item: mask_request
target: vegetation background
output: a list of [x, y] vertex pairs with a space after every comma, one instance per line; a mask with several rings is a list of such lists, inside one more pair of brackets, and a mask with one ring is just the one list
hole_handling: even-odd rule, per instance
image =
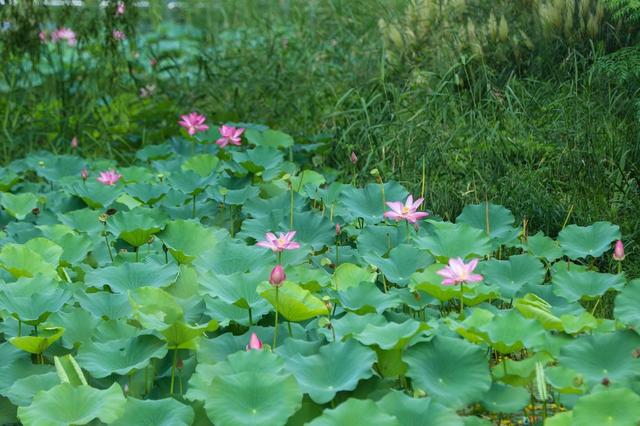
[[[465, 204], [486, 200], [509, 207], [533, 233], [540, 229], [553, 237], [567, 223], [589, 224], [602, 219], [617, 223], [622, 229], [633, 276], [640, 274], [640, 251], [636, 242], [640, 231], [640, 160], [638, 91], [640, 72], [640, 51], [637, 44], [640, 4], [635, 0], [239, 0], [171, 3], [152, 1], [147, 9], [138, 8], [126, 0], [127, 14], [116, 20], [114, 0], [103, 9], [96, 0], [77, 6], [44, 7], [31, 0], [0, 6], [0, 150], [4, 164], [41, 148], [61, 153], [70, 152], [70, 139], [78, 137], [82, 156], [108, 156], [128, 164], [142, 145], [157, 143], [179, 134], [178, 115], [196, 109], [214, 122], [231, 121], [264, 123], [295, 136], [297, 144], [323, 144], [311, 167], [332, 167], [361, 184], [371, 180], [370, 170], [377, 168], [383, 178], [395, 179], [418, 194], [424, 177], [428, 209], [446, 218], [454, 218]], [[78, 50], [42, 44], [37, 33], [63, 26], [78, 33]], [[114, 29], [124, 31], [128, 40], [119, 43], [111, 35]], [[359, 157], [355, 166], [350, 160], [351, 151]]]

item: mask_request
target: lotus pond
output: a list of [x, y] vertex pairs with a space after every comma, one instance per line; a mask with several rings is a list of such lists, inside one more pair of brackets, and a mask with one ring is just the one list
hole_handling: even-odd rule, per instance
[[320, 144], [296, 144], [288, 134], [252, 123], [227, 123], [245, 132], [198, 128], [186, 136], [138, 150], [135, 163], [125, 166], [105, 160], [40, 152], [14, 161], [0, 171], [0, 280], [0, 423], [46, 426], [75, 424], [152, 425], [487, 425], [496, 424], [597, 425], [636, 425], [640, 416], [640, 280], [625, 276], [622, 247], [613, 248], [621, 236], [618, 226], [603, 221], [586, 226], [567, 224], [555, 239], [526, 229], [505, 207], [487, 202], [469, 206], [453, 221], [443, 220], [421, 200], [404, 204], [410, 194], [405, 187], [374, 172], [371, 183], [361, 188], [337, 181], [337, 171], [313, 167]]

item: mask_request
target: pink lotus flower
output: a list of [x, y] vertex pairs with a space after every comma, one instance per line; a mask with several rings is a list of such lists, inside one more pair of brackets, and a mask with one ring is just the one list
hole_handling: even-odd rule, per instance
[[428, 213], [424, 212], [418, 212], [417, 209], [423, 201], [423, 198], [420, 198], [414, 202], [412, 195], [409, 195], [404, 205], [399, 201], [385, 203], [393, 210], [384, 213], [384, 217], [388, 217], [397, 221], [406, 220], [411, 223], [416, 223], [416, 221], [428, 216]]
[[341, 231], [341, 227], [339, 223], [336, 223], [335, 229], [336, 235], [340, 235]]
[[199, 132], [203, 132], [209, 129], [208, 125], [204, 124], [206, 117], [196, 112], [193, 112], [187, 115], [180, 115], [181, 121], [179, 121], [179, 125], [185, 128], [190, 136], [192, 136]]
[[282, 284], [286, 279], [286, 275], [284, 269], [281, 264], [277, 264], [273, 269], [270, 275], [270, 277], [269, 281], [272, 286], [276, 287], [280, 287]]
[[112, 169], [105, 172], [100, 172], [99, 176], [96, 180], [106, 185], [115, 185], [122, 176], [113, 169]]
[[296, 249], [300, 248], [300, 244], [292, 241], [295, 236], [296, 231], [293, 231], [285, 233], [279, 233], [277, 238], [273, 233], [269, 232], [265, 235], [266, 240], [258, 242], [256, 246], [268, 248], [275, 252], [281, 252], [284, 250], [289, 250]]
[[120, 30], [116, 29], [115, 28], [112, 32], [113, 38], [118, 41], [122, 41], [126, 39], [126, 36], [124, 32]]
[[353, 163], [351, 164], [356, 164], [358, 160], [358, 158], [354, 151], [353, 150], [350, 156], [350, 161]]
[[125, 3], [121, 1], [117, 3], [116, 12], [116, 16], [120, 16], [124, 15], [125, 11]]
[[617, 261], [623, 261], [625, 258], [624, 244], [621, 240], [617, 240], [614, 248], [613, 259]]
[[442, 282], [443, 285], [454, 285], [467, 282], [476, 282], [484, 280], [482, 275], [472, 273], [478, 264], [479, 259], [473, 259], [466, 265], [462, 259], [463, 258], [453, 258], [449, 260], [449, 265], [438, 271], [435, 272], [445, 278]]
[[231, 126], [223, 125], [219, 128], [219, 132], [221, 136], [216, 142], [222, 149], [227, 145], [230, 144], [238, 146], [241, 145], [241, 136], [245, 129], [243, 128], [238, 128]]
[[85, 181], [86, 181], [89, 175], [88, 170], [87, 171], [86, 167], [83, 167], [81, 171], [81, 178]]
[[41, 42], [42, 43], [46, 43], [47, 41], [47, 33], [44, 31], [40, 31], [38, 35]]
[[78, 141], [77, 137], [74, 136], [71, 141], [70, 144], [70, 145], [72, 149], [76, 149], [78, 146]]
[[74, 46], [77, 44], [77, 40], [75, 32], [73, 30], [63, 27], [51, 33], [51, 41], [55, 43], [61, 40], [65, 40], [69, 46]]
[[250, 336], [250, 340], [249, 343], [246, 347], [246, 351], [257, 350], [261, 350], [263, 346], [262, 342], [259, 338], [255, 332]]

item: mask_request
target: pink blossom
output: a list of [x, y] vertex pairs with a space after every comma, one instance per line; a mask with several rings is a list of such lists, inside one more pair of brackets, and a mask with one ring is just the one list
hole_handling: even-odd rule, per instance
[[442, 282], [443, 285], [454, 285], [466, 282], [476, 282], [484, 280], [482, 275], [472, 273], [478, 264], [479, 259], [473, 259], [467, 264], [464, 263], [463, 259], [458, 257], [449, 259], [449, 265], [438, 271], [436, 273], [445, 278]]
[[96, 180], [106, 185], [115, 185], [122, 176], [113, 169], [112, 169], [105, 172], [100, 172], [99, 176]]
[[116, 9], [116, 16], [120, 16], [124, 15], [125, 11], [125, 3], [121, 1], [120, 0], [117, 4]]
[[89, 174], [87, 168], [85, 167], [83, 167], [81, 171], [81, 178], [86, 181], [88, 177]]
[[46, 32], [44, 31], [40, 31], [38, 35], [41, 42], [42, 43], [46, 43], [47, 41], [47, 37], [48, 37]]
[[188, 134], [192, 136], [199, 132], [203, 132], [209, 129], [208, 125], [204, 124], [206, 117], [196, 112], [193, 112], [187, 115], [180, 115], [181, 121], [179, 121], [179, 125], [187, 129]]
[[216, 142], [222, 149], [228, 144], [236, 145], [237, 146], [241, 145], [241, 136], [245, 129], [243, 128], [238, 128], [231, 126], [223, 125], [219, 128], [219, 132], [221, 136]]
[[149, 61], [149, 63], [151, 67], [155, 67], [156, 66], [158, 61], [156, 60], [158, 59], [152, 58]]
[[388, 217], [397, 221], [406, 220], [411, 223], [416, 223], [416, 221], [428, 216], [428, 213], [424, 212], [418, 212], [417, 209], [423, 201], [423, 198], [420, 198], [414, 202], [412, 195], [409, 194], [404, 205], [399, 201], [385, 203], [393, 210], [384, 213], [384, 217]]
[[336, 223], [335, 229], [336, 235], [340, 235], [341, 231], [341, 227], [339, 223]]
[[358, 160], [358, 158], [354, 151], [352, 151], [350, 157], [350, 161], [353, 163], [351, 164], [356, 164]]
[[269, 281], [272, 286], [276, 287], [280, 287], [285, 280], [286, 280], [286, 274], [282, 265], [279, 264], [275, 266], [271, 272]]
[[614, 250], [613, 259], [617, 261], [623, 261], [625, 258], [624, 244], [621, 240], [617, 240], [615, 244]]
[[71, 141], [70, 144], [70, 145], [72, 149], [76, 149], [78, 146], [78, 141], [77, 137], [74, 136]]
[[116, 29], [115, 28], [112, 32], [113, 38], [118, 41], [121, 41], [126, 39], [126, 36], [124, 32], [120, 30]]
[[257, 350], [261, 350], [263, 346], [262, 342], [259, 338], [255, 332], [250, 336], [250, 340], [249, 343], [246, 347], [246, 351]]
[[292, 231], [285, 233], [279, 233], [277, 237], [273, 233], [269, 232], [265, 235], [266, 240], [258, 242], [256, 246], [268, 248], [275, 252], [281, 252], [284, 250], [289, 250], [301, 248], [300, 247], [299, 243], [292, 241], [295, 236], [296, 231]]
[[56, 30], [51, 33], [51, 41], [55, 43], [61, 40], [65, 40], [69, 46], [74, 46], [77, 44], [77, 40], [75, 32], [73, 30], [63, 27]]

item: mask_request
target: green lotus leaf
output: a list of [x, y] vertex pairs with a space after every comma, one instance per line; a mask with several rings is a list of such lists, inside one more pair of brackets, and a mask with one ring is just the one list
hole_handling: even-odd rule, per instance
[[79, 349], [76, 358], [78, 363], [95, 378], [102, 378], [114, 374], [125, 375], [134, 370], [140, 370], [148, 366], [152, 358], [163, 358], [167, 352], [165, 343], [153, 335], [141, 335], [136, 337], [124, 339], [118, 341], [98, 342], [82, 345]]
[[[260, 190], [258, 187], [251, 185], [247, 185], [240, 188], [222, 188], [221, 186], [217, 186], [208, 188], [207, 193], [215, 200], [225, 205], [243, 205], [251, 199], [259, 198]], [[232, 185], [236, 182], [230, 182]]]
[[2, 358], [4, 362], [0, 368], [0, 394], [6, 395], [9, 390], [14, 383], [21, 379], [36, 375], [40, 375], [55, 371], [50, 365], [36, 364], [32, 363], [31, 357], [26, 353], [15, 347], [6, 341], [0, 346]]
[[640, 279], [634, 279], [628, 283], [628, 285], [623, 288], [620, 294], [616, 297], [615, 302], [614, 317], [625, 324], [632, 326], [636, 330], [640, 330], [640, 309], [637, 308], [640, 306]]
[[576, 403], [573, 410], [572, 425], [588, 425], [586, 424], [599, 425], [635, 426], [640, 418], [640, 396], [628, 389], [623, 388], [605, 390], [582, 397]]
[[47, 235], [47, 232], [44, 232], [45, 236], [62, 249], [62, 252], [59, 260], [64, 262], [69, 265], [75, 265], [83, 261], [92, 247], [94, 243], [91, 238], [86, 235], [78, 234], [74, 230], [70, 230], [62, 234], [54, 235]]
[[[204, 408], [210, 420], [220, 426], [234, 426], [240, 424], [255, 424], [284, 425], [289, 417], [301, 407], [302, 393], [294, 377], [283, 370], [283, 361], [273, 353], [263, 350], [241, 351], [229, 356], [225, 362], [200, 370], [192, 377], [187, 395], [189, 399], [204, 399]], [[196, 385], [191, 384], [196, 379]]]
[[127, 398], [124, 413], [114, 422], [110, 423], [110, 426], [129, 426], [133, 425], [166, 426], [189, 426], [193, 424], [195, 414], [192, 407], [183, 404], [172, 398], [156, 400], [143, 400], [132, 398]]
[[265, 267], [258, 267], [250, 272], [246, 273], [235, 273], [227, 275], [208, 273], [202, 274], [200, 278], [200, 285], [203, 292], [212, 296], [220, 299], [229, 304], [235, 304], [240, 307], [244, 308], [253, 307], [259, 305], [263, 300], [256, 290], [259, 284], [265, 280], [270, 274], [271, 268], [267, 266]]
[[434, 401], [430, 398], [413, 398], [402, 392], [396, 391], [390, 391], [378, 402], [378, 406], [387, 413], [397, 418], [402, 426], [463, 426], [463, 421], [454, 410]]
[[323, 269], [317, 269], [310, 266], [302, 264], [289, 267], [286, 268], [286, 273], [289, 280], [298, 283], [307, 290], [313, 291], [317, 291], [326, 286], [329, 285], [331, 276]]
[[126, 193], [138, 201], [149, 206], [153, 205], [162, 199], [169, 191], [169, 187], [163, 183], [156, 183], [152, 184], [146, 183], [129, 184], [125, 188]]
[[54, 362], [58, 378], [61, 383], [68, 383], [74, 386], [87, 385], [86, 379], [80, 367], [74, 358], [69, 354], [61, 357], [54, 356]]
[[534, 257], [529, 255], [518, 255], [512, 256], [507, 260], [503, 261], [493, 259], [481, 263], [479, 272], [483, 274], [486, 283], [497, 285], [503, 298], [510, 298], [514, 297], [521, 287], [528, 283], [532, 285], [542, 284], [544, 280], [546, 272], [542, 263]]
[[373, 376], [372, 366], [376, 359], [375, 352], [353, 340], [349, 340], [344, 343], [337, 341], [320, 347], [318, 354], [305, 357], [297, 354], [288, 359], [285, 366], [296, 378], [303, 392], [308, 394], [315, 403], [322, 404], [327, 403], [333, 399], [338, 391], [354, 390], [360, 381]]
[[566, 333], [573, 334], [582, 333], [582, 332], [596, 329], [599, 325], [599, 321], [591, 314], [585, 311], [578, 315], [565, 314], [560, 317], [562, 323], [563, 329]]
[[309, 426], [334, 426], [364, 424], [371, 426], [400, 426], [401, 424], [397, 418], [386, 413], [383, 409], [374, 402], [370, 400], [362, 400], [351, 398], [344, 402], [334, 409], [326, 409], [321, 416], [306, 424]]
[[218, 323], [214, 320], [210, 320], [209, 322], [199, 325], [190, 325], [181, 321], [175, 322], [168, 327], [159, 331], [164, 337], [169, 349], [197, 349], [197, 344], [200, 337], [207, 331], [215, 331], [218, 327]]
[[545, 426], [573, 426], [573, 411], [567, 411], [565, 412], [556, 413], [553, 417], [547, 418], [545, 422]]
[[164, 159], [174, 154], [174, 153], [168, 143], [162, 143], [164, 144], [152, 145], [148, 145], [143, 148], [139, 149], [136, 153], [136, 158], [145, 161]]
[[481, 401], [481, 405], [491, 412], [498, 413], [513, 413], [521, 411], [530, 401], [530, 394], [527, 389], [520, 387], [516, 387], [499, 383], [493, 383], [490, 389], [483, 397]]
[[293, 176], [291, 178], [291, 184], [293, 189], [304, 196], [308, 196], [307, 192], [305, 189], [308, 185], [312, 190], [312, 194], [319, 187], [325, 183], [326, 183], [324, 176], [317, 172], [312, 170], [302, 170], [299, 175]]
[[402, 227], [389, 226], [385, 225], [372, 225], [364, 228], [357, 237], [357, 241], [358, 249], [361, 255], [370, 254], [375, 254], [379, 256], [384, 256], [393, 248], [398, 246], [406, 241], [406, 228]]
[[[194, 266], [200, 271], [210, 271], [217, 274], [230, 275], [234, 273], [251, 271], [255, 269], [269, 266], [273, 267], [274, 256], [271, 251], [255, 246], [248, 246], [242, 242], [226, 239], [217, 244], [211, 249], [206, 251], [194, 262]], [[301, 252], [301, 250], [293, 250], [296, 252]], [[285, 253], [284, 258], [288, 258]]]
[[38, 274], [51, 278], [57, 277], [56, 266], [48, 262], [37, 252], [24, 245], [10, 243], [3, 246], [0, 250], [0, 267], [6, 270], [12, 275], [17, 278], [22, 277], [32, 277]]
[[206, 227], [197, 222], [189, 220], [178, 220], [168, 223], [164, 230], [158, 236], [169, 249], [170, 252], [179, 264], [190, 263], [197, 257], [215, 245], [219, 239], [214, 229]]
[[192, 171], [199, 175], [199, 176], [203, 178], [211, 175], [218, 165], [220, 159], [211, 154], [199, 154], [189, 158], [182, 164], [181, 169], [185, 171]]
[[[334, 244], [334, 225], [330, 222], [328, 218], [311, 212], [294, 213], [294, 228], [296, 232], [295, 240], [302, 244], [311, 246], [313, 250], [319, 250], [326, 246]], [[262, 234], [260, 239], [263, 239], [264, 234]]]
[[24, 247], [28, 248], [38, 254], [47, 262], [55, 266], [57, 266], [61, 257], [63, 253], [63, 249], [59, 246], [53, 242], [45, 238], [37, 237], [38, 238], [33, 238], [28, 241], [24, 243]]
[[4, 284], [0, 293], [0, 308], [6, 310], [16, 318], [30, 325], [38, 325], [47, 319], [51, 313], [56, 312], [68, 301], [71, 296], [71, 292], [66, 288], [61, 287], [56, 281], [41, 275], [31, 278], [20, 278], [17, 282], [9, 284]]
[[[320, 315], [328, 315], [329, 313], [326, 306], [321, 299], [296, 284], [286, 280], [278, 290], [278, 310], [283, 317], [289, 321], [304, 321]], [[275, 307], [276, 305], [276, 289], [267, 282], [263, 282], [256, 288], [259, 294]]]
[[368, 324], [362, 331], [352, 337], [361, 343], [367, 346], [376, 345], [384, 350], [399, 349], [403, 347], [417, 334], [425, 330], [430, 329], [428, 325], [412, 319], [408, 319], [401, 323], [389, 322], [382, 326], [372, 324]]
[[528, 237], [526, 243], [521, 246], [532, 255], [547, 260], [548, 262], [552, 262], [562, 257], [563, 252], [559, 244], [551, 238], [546, 236], [541, 231], [532, 236]]
[[464, 416], [463, 418], [462, 416], [464, 426], [492, 426], [493, 424], [491, 421], [483, 418], [480, 418], [476, 416]]
[[440, 336], [436, 336], [429, 342], [420, 343], [408, 349], [402, 359], [408, 364], [407, 376], [412, 379], [415, 387], [424, 390], [436, 401], [453, 408], [460, 408], [472, 402], [480, 400], [485, 392], [489, 390], [492, 382], [484, 349], [460, 339]]
[[416, 244], [419, 248], [429, 250], [435, 257], [450, 258], [460, 257], [462, 258], [482, 256], [489, 254], [492, 250], [491, 243], [485, 232], [464, 223], [460, 223], [438, 222], [430, 220], [428, 222], [434, 227], [431, 233], [427, 235], [419, 237], [415, 239]]
[[[388, 322], [382, 315], [371, 313], [360, 315], [349, 312], [347, 314], [337, 319], [332, 319], [332, 326], [336, 336], [336, 339], [343, 340], [364, 330], [367, 325], [371, 324], [381, 326], [382, 326]], [[323, 328], [320, 332], [325, 334], [328, 340], [332, 340], [332, 332]]]
[[640, 359], [633, 356], [635, 350], [640, 347], [640, 336], [629, 330], [624, 330], [611, 333], [582, 336], [567, 344], [561, 350], [558, 359], [561, 365], [577, 372], [583, 375], [586, 383], [591, 387], [599, 383], [606, 378], [614, 385], [629, 386], [640, 374]]
[[485, 333], [487, 337], [487, 343], [498, 352], [503, 353], [511, 353], [522, 349], [528, 346], [545, 332], [543, 327], [536, 320], [524, 318], [517, 310], [513, 309], [506, 312], [500, 311], [499, 315], [495, 315], [491, 321], [486, 324], [479, 327], [479, 331]]
[[341, 194], [337, 208], [335, 213], [345, 218], [346, 221], [352, 221], [361, 218], [370, 223], [378, 223], [383, 221], [383, 213], [389, 209], [384, 201], [405, 201], [408, 192], [402, 186], [395, 182], [391, 181], [384, 184], [384, 188], [379, 184], [368, 184], [361, 189], [350, 186], [344, 188]]
[[294, 145], [294, 141], [291, 136], [283, 132], [269, 129], [262, 131], [251, 129], [247, 129], [244, 136], [245, 136], [248, 142], [257, 146], [262, 146], [276, 148], [287, 148]]
[[586, 388], [584, 384], [582, 375], [570, 369], [560, 365], [556, 366], [548, 367], [545, 370], [545, 377], [547, 382], [556, 390], [561, 393], [568, 394], [582, 394], [586, 392]]
[[27, 352], [35, 354], [41, 354], [50, 346], [60, 338], [64, 332], [64, 328], [58, 327], [44, 327], [39, 330], [38, 336], [28, 336], [14, 337], [8, 340], [10, 343], [16, 347]]
[[558, 272], [553, 275], [552, 283], [555, 294], [573, 302], [583, 299], [594, 299], [602, 295], [610, 289], [620, 290], [625, 284], [625, 280], [623, 275], [618, 275], [588, 271], [583, 272], [571, 270], [567, 271]]
[[215, 183], [216, 175], [200, 176], [198, 173], [188, 170], [172, 173], [166, 181], [175, 189], [185, 194], [193, 196], [200, 194], [209, 186]]
[[261, 298], [251, 308], [251, 322], [249, 316], [248, 308], [242, 308], [236, 305], [227, 303], [221, 299], [204, 296], [204, 300], [206, 308], [205, 313], [217, 321], [221, 327], [226, 327], [232, 322], [240, 324], [244, 326], [250, 326], [252, 322], [257, 322], [265, 315], [271, 312], [271, 306], [267, 301]]
[[499, 244], [505, 244], [514, 240], [519, 235], [519, 229], [513, 227], [515, 220], [512, 213], [509, 210], [502, 206], [489, 203], [480, 203], [482, 204], [467, 205], [456, 219], [456, 223], [465, 223], [475, 228], [483, 231]]
[[30, 405], [36, 393], [40, 391], [45, 391], [61, 383], [56, 372], [48, 372], [48, 373], [33, 375], [15, 381], [6, 393], [6, 395], [13, 404], [17, 406], [26, 406]]
[[492, 367], [492, 375], [496, 379], [511, 385], [518, 386], [526, 386], [531, 383], [535, 376], [536, 363], [542, 363], [544, 365], [553, 360], [552, 356], [545, 352], [537, 352], [532, 356], [519, 360], [513, 360], [509, 358], [504, 359]]
[[49, 324], [65, 328], [65, 332], [61, 340], [64, 347], [71, 349], [86, 342], [90, 342], [95, 332], [95, 327], [99, 324], [100, 320], [91, 313], [80, 307], [67, 307], [63, 310], [60, 310], [49, 317]]
[[20, 177], [14, 172], [2, 167], [0, 170], [0, 191], [5, 192], [10, 191], [12, 187], [20, 181]]
[[142, 287], [129, 292], [129, 300], [136, 318], [141, 324], [145, 328], [156, 330], [161, 330], [165, 329], [170, 325], [182, 321], [184, 317], [183, 309], [176, 299], [164, 290], [153, 287]]
[[28, 407], [18, 407], [18, 417], [25, 426], [66, 426], [71, 424], [84, 425], [96, 419], [106, 423], [111, 423], [121, 416], [125, 408], [125, 398], [119, 385], [115, 383], [109, 388], [105, 390], [99, 390], [86, 385], [78, 386], [73, 386], [67, 383], [62, 383], [44, 392], [37, 393]]
[[98, 211], [87, 208], [80, 209], [62, 214], [59, 212], [57, 216], [61, 223], [69, 226], [77, 231], [95, 235], [99, 233], [103, 230], [104, 226], [99, 220], [100, 212]]
[[130, 263], [128, 262], [116, 266], [112, 266], [91, 270], [85, 275], [85, 284], [101, 289], [107, 284], [114, 293], [123, 293], [143, 287], [167, 287], [177, 280], [179, 269], [175, 264], [160, 264], [152, 260], [147, 262]]
[[7, 192], [2, 192], [0, 195], [0, 204], [4, 209], [8, 213], [13, 217], [19, 220], [23, 220], [26, 216], [32, 212], [32, 210], [38, 206], [38, 195], [31, 193], [12, 194]]
[[389, 258], [384, 258], [375, 254], [364, 255], [364, 260], [371, 264], [378, 267], [387, 278], [392, 282], [401, 285], [407, 285], [412, 274], [419, 270], [423, 269], [433, 263], [433, 258], [427, 253], [407, 244], [403, 244], [392, 249], [389, 253]]
[[232, 154], [233, 160], [242, 166], [247, 171], [255, 175], [260, 174], [265, 181], [270, 181], [278, 176], [284, 163], [284, 156], [279, 150], [264, 146], [260, 146], [244, 151], [234, 151]]
[[128, 317], [133, 312], [127, 295], [123, 294], [117, 294], [105, 292], [98, 292], [96, 293], [79, 293], [75, 295], [76, 300], [78, 301], [81, 307], [99, 317], [111, 319], [116, 319]]
[[363, 282], [374, 283], [376, 279], [376, 273], [367, 268], [363, 268], [354, 264], [344, 263], [337, 267], [331, 279], [332, 287], [337, 290], [342, 291], [352, 287], [356, 287]]
[[121, 194], [119, 188], [103, 184], [89, 179], [86, 183], [76, 182], [67, 186], [67, 192], [82, 199], [87, 206], [93, 209], [101, 209], [106, 208], [112, 204]]
[[390, 308], [398, 306], [401, 302], [397, 295], [392, 295], [388, 293], [384, 293], [378, 289], [376, 285], [366, 282], [362, 282], [358, 285], [338, 292], [338, 298], [342, 307], [346, 310], [355, 312], [359, 314], [374, 312], [381, 313]]
[[154, 211], [140, 208], [124, 212], [119, 212], [109, 218], [108, 222], [108, 228], [110, 232], [120, 239], [126, 242], [135, 248], [140, 247], [149, 242], [150, 238], [159, 232], [164, 226], [162, 218]]
[[513, 306], [526, 318], [537, 319], [546, 329], [555, 330], [563, 330], [564, 328], [561, 320], [551, 313], [551, 305], [543, 299], [536, 295], [528, 292], [526, 295], [513, 301]]
[[597, 222], [589, 226], [584, 227], [575, 225], [570, 225], [564, 228], [558, 235], [558, 240], [565, 254], [572, 259], [587, 258], [588, 256], [595, 257], [599, 257], [605, 252], [609, 250], [612, 242], [620, 238], [620, 232], [619, 227], [608, 222]]

